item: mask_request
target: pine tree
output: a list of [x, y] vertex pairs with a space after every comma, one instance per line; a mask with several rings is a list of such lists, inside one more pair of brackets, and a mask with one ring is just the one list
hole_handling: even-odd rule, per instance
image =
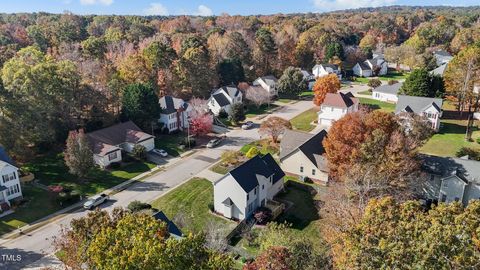
[[92, 169], [94, 165], [93, 154], [90, 144], [86, 135], [82, 129], [78, 131], [70, 131], [69, 135], [66, 142], [66, 148], [64, 154], [65, 163], [69, 169], [70, 173], [82, 178]]

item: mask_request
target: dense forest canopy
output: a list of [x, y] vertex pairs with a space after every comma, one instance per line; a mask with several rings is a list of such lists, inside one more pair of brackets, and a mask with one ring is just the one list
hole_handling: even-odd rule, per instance
[[123, 92], [131, 84], [143, 84], [152, 87], [158, 96], [170, 94], [184, 98], [207, 97], [213, 88], [223, 84], [249, 82], [260, 76], [272, 74], [279, 77], [288, 66], [311, 69], [314, 64], [326, 62], [338, 63], [347, 68], [379, 51], [385, 52], [387, 60], [426, 68], [432, 60], [431, 52], [436, 49], [443, 49], [455, 54], [480, 38], [480, 7], [394, 7], [370, 8], [317, 14], [311, 13], [305, 14], [242, 16], [221, 15], [208, 17], [182, 16], [159, 17], [88, 15], [35, 13], [31, 14], [0, 14], [0, 63], [2, 83], [0, 89], [0, 143], [17, 156], [25, 151], [59, 142], [64, 142], [69, 130], [81, 127], [91, 131], [119, 120], [122, 113]]

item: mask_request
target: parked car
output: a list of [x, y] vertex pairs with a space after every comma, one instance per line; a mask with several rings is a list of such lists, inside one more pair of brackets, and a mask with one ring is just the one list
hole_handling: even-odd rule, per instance
[[91, 197], [88, 201], [84, 203], [83, 207], [86, 209], [91, 210], [96, 207], [105, 202], [109, 199], [109, 196], [103, 193], [102, 194]]
[[217, 146], [222, 142], [223, 138], [216, 138], [211, 140], [207, 143], [206, 147], [209, 148], [213, 148]]
[[251, 129], [252, 128], [254, 123], [252, 121], [248, 121], [246, 122], [242, 125], [242, 129], [245, 130]]
[[161, 156], [163, 157], [167, 157], [168, 155], [168, 154], [165, 150], [161, 149], [153, 149], [152, 151], [156, 154]]

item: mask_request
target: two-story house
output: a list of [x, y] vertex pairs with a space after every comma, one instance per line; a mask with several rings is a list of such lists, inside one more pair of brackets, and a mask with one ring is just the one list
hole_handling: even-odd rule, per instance
[[325, 152], [323, 145], [323, 141], [327, 136], [327, 132], [323, 130], [316, 134], [290, 130], [286, 130], [282, 137], [280, 145], [280, 152], [279, 157], [282, 170], [288, 175], [298, 177], [302, 180], [310, 179], [315, 182], [325, 185], [328, 183], [329, 177], [329, 170], [327, 160], [324, 156]]
[[277, 87], [278, 79], [275, 77], [271, 75], [267, 75], [269, 76], [265, 76], [257, 78], [253, 83], [254, 86], [260, 86], [266, 91], [270, 94], [271, 97], [276, 96], [278, 96], [278, 91]]
[[322, 77], [331, 74], [336, 74], [340, 80], [342, 79], [341, 70], [341, 69], [338, 65], [334, 64], [317, 64], [312, 68], [312, 72], [315, 78]]
[[168, 129], [168, 132], [171, 132], [179, 130], [183, 130], [187, 128], [189, 124], [188, 115], [191, 110], [191, 108], [188, 103], [181, 99], [170, 96], [165, 96], [159, 99], [159, 103], [161, 110], [160, 114], [159, 123], [163, 124], [163, 128]]
[[364, 77], [368, 77], [384, 75], [387, 74], [388, 70], [388, 64], [385, 60], [382, 55], [378, 55], [370, 59], [368, 59], [362, 62], [360, 62], [356, 63], [354, 67], [352, 68], [353, 72], [356, 76]]
[[236, 86], [232, 85], [233, 86], [225, 86], [220, 88], [213, 91], [208, 101], [208, 106], [210, 110], [214, 115], [218, 115], [222, 110], [226, 112], [229, 116], [231, 114], [232, 106], [235, 104], [243, 102], [243, 94]]
[[214, 189], [214, 208], [216, 212], [230, 219], [242, 220], [251, 216], [258, 207], [266, 205], [268, 200], [272, 200], [275, 195], [283, 189], [283, 178], [285, 174], [270, 154], [263, 156], [257, 155], [231, 171], [220, 179], [213, 183]]
[[112, 163], [122, 161], [122, 151], [129, 153], [131, 153], [136, 144], [144, 146], [147, 152], [153, 150], [155, 146], [154, 140], [154, 136], [151, 135], [144, 132], [136, 125], [131, 121], [127, 122], [121, 123], [102, 129], [92, 132], [86, 134], [92, 147], [94, 160], [96, 164], [103, 168], [107, 167]]
[[22, 191], [20, 183], [19, 169], [10, 163], [0, 159], [0, 213], [9, 209], [11, 205], [12, 200], [19, 199], [17, 198], [22, 198]]
[[420, 97], [414, 96], [399, 95], [398, 100], [396, 105], [395, 114], [400, 114], [407, 115], [413, 113], [421, 116], [428, 120], [431, 124], [432, 129], [438, 131], [440, 127], [440, 119], [442, 115], [442, 111], [443, 99], [439, 98]]
[[428, 199], [437, 200], [440, 202], [451, 202], [458, 201], [466, 205], [473, 199], [480, 199], [480, 161], [470, 160], [466, 158], [458, 158], [431, 156], [423, 156], [422, 170], [427, 174], [426, 184], [424, 186], [424, 193]]
[[333, 123], [335, 121], [341, 118], [348, 113], [356, 112], [359, 108], [359, 99], [354, 97], [351, 92], [345, 93], [340, 92], [335, 94], [331, 93], [327, 93], [324, 101], [321, 105], [318, 114], [318, 124], [325, 127], [325, 128], [329, 128]]

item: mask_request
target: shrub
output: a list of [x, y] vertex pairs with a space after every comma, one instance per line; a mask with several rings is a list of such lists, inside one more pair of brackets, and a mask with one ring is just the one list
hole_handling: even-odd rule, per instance
[[237, 151], [231, 150], [230, 150], [222, 153], [221, 158], [223, 164], [231, 164], [233, 165], [238, 163], [241, 155], [241, 153]]
[[208, 209], [209, 207], [210, 211], [214, 212], [214, 206], [213, 202], [209, 202], [208, 205]]
[[257, 223], [258, 224], [263, 225], [270, 221], [272, 217], [272, 213], [271, 210], [265, 207], [260, 207], [255, 211], [253, 216]]
[[260, 153], [258, 149], [256, 148], [258, 147], [251, 147], [246, 154], [247, 159], [248, 158], [252, 158], [259, 154]]
[[388, 85], [392, 85], [398, 83], [398, 81], [396, 80], [389, 80], [388, 83]]
[[130, 202], [126, 208], [132, 212], [136, 212], [147, 209], [151, 209], [152, 206], [150, 204], [142, 202], [136, 200], [131, 202]]
[[379, 79], [371, 79], [369, 80], [367, 85], [372, 88], [376, 88], [380, 86], [381, 86], [382, 83], [381, 82]]
[[241, 121], [245, 120], [246, 118], [244, 106], [242, 103], [237, 103], [233, 105], [231, 110], [231, 114], [229, 118], [229, 119], [232, 123], [236, 125], [237, 124]]
[[219, 112], [218, 117], [221, 118], [228, 118], [229, 116], [227, 112], [222, 108]]
[[122, 165], [118, 162], [115, 162], [111, 163], [108, 167], [111, 169], [119, 169], [121, 166]]
[[469, 159], [474, 160], [480, 161], [480, 151], [478, 150], [466, 147], [462, 147], [461, 149], [457, 151], [456, 156], [459, 157], [468, 156]]
[[147, 156], [147, 152], [145, 146], [138, 144], [136, 144], [133, 148], [132, 152], [135, 158], [139, 159], [140, 160], [145, 160]]

